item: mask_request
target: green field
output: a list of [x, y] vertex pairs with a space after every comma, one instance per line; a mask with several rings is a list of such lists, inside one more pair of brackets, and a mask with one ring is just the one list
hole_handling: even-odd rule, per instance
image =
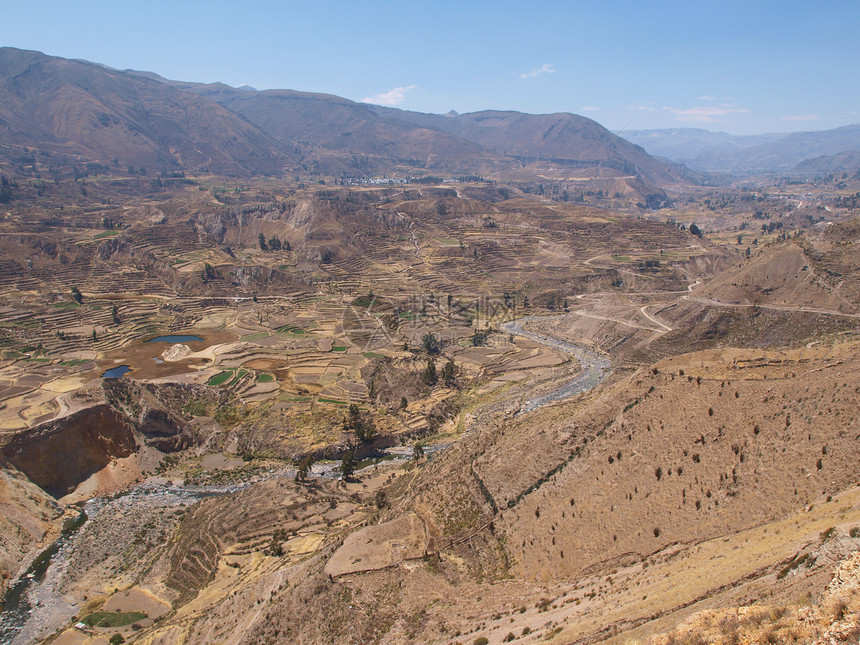
[[268, 373], [260, 373], [257, 379], [257, 383], [267, 383], [275, 381], [275, 375]]
[[297, 327], [293, 325], [286, 325], [276, 329], [277, 332], [284, 333], [290, 333], [300, 335], [307, 333], [304, 329]]
[[220, 385], [224, 383], [233, 375], [233, 371], [224, 371], [210, 378], [207, 384], [212, 386], [216, 386]]
[[72, 360], [60, 361], [60, 365], [71, 367], [74, 367], [90, 362], [90, 359], [70, 359]]
[[319, 397], [317, 400], [320, 403], [326, 403], [338, 405], [348, 405], [348, 403], [343, 401], [332, 399]]
[[239, 369], [234, 378], [228, 383], [228, 387], [232, 387], [240, 379], [248, 373], [247, 370], [241, 369]]
[[97, 234], [94, 237], [94, 239], [100, 239], [116, 235], [121, 232], [118, 230], [108, 230]]

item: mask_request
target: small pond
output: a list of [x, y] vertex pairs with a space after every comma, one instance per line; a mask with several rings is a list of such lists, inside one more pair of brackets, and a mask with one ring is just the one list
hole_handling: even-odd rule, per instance
[[117, 378], [121, 377], [132, 369], [127, 365], [121, 365], [105, 371], [102, 375], [102, 378]]
[[152, 338], [144, 342], [151, 343], [161, 342], [173, 344], [199, 341], [203, 341], [203, 338], [195, 335], [165, 335]]

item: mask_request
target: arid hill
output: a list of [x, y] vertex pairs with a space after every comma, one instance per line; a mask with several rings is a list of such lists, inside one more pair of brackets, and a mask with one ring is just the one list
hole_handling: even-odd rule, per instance
[[503, 154], [511, 156], [526, 164], [548, 162], [561, 166], [584, 177], [601, 171], [619, 176], [630, 175], [641, 178], [655, 185], [674, 183], [684, 178], [689, 181], [694, 178], [684, 168], [668, 165], [654, 159], [640, 147], [614, 134], [593, 120], [586, 117], [568, 113], [534, 115], [511, 111], [485, 111], [459, 115], [429, 115], [388, 108], [375, 108], [382, 114], [449, 132]]
[[350, 176], [389, 172], [396, 167], [485, 175], [518, 166], [516, 161], [467, 139], [438, 130], [378, 115], [371, 106], [330, 95], [285, 90], [253, 91], [189, 84], [188, 89], [198, 92], [240, 115], [286, 145], [295, 147], [305, 155], [305, 163], [323, 173]]

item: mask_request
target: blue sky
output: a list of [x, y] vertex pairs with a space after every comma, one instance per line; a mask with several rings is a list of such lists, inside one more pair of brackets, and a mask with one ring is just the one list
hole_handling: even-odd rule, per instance
[[735, 134], [826, 129], [860, 121], [860, 37], [860, 1], [813, 1], [599, 2], [363, 2], [220, 1], [78, 2], [6, 2], [2, 44], [69, 58], [83, 58], [115, 67], [153, 71], [172, 79], [315, 91], [427, 112], [509, 109], [538, 113], [567, 111], [587, 115], [613, 130], [696, 126]]

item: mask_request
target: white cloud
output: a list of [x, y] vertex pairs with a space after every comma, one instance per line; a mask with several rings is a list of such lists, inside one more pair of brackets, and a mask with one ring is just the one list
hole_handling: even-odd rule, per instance
[[784, 121], [810, 121], [819, 119], [819, 116], [816, 114], [807, 114], [805, 115], [793, 115], [783, 116], [782, 119]]
[[701, 96], [696, 100], [703, 101], [714, 101], [716, 100], [713, 96], [707, 95], [703, 95], [705, 96]]
[[719, 105], [697, 106], [690, 108], [680, 108], [668, 106], [664, 106], [662, 109], [675, 115], [677, 121], [696, 122], [712, 122], [718, 120], [718, 117], [723, 117], [738, 114], [748, 113], [750, 110], [732, 104], [724, 103]]
[[396, 87], [388, 91], [369, 97], [361, 98], [361, 102], [390, 106], [402, 103], [405, 99], [406, 93], [416, 87], [414, 84], [409, 86], [401, 87]]
[[649, 102], [644, 104], [640, 103], [632, 104], [625, 108], [629, 110], [652, 111], [657, 111], [660, 109], [654, 104]]
[[599, 111], [601, 107], [591, 106], [583, 106], [582, 108], [581, 106], [581, 111], [586, 112], [590, 112]]
[[[675, 115], [677, 121], [688, 122], [710, 122], [719, 121], [721, 117], [748, 113], [749, 109], [726, 102], [718, 104], [700, 105], [688, 108], [682, 108], [671, 106], [660, 106], [651, 102], [629, 104], [625, 109], [652, 112], [663, 111]], [[704, 96], [698, 100], [717, 101], [714, 97]]]
[[551, 74], [555, 72], [554, 67], [550, 64], [545, 64], [540, 67], [535, 68], [528, 72], [516, 73], [515, 75], [521, 79], [525, 79], [534, 77], [545, 74]]

